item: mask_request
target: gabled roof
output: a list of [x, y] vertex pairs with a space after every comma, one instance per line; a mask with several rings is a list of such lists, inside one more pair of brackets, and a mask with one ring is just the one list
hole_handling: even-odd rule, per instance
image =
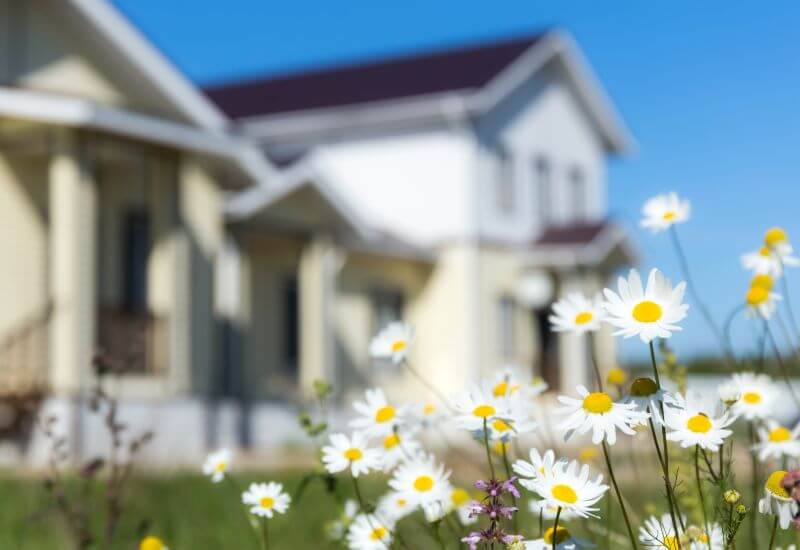
[[232, 119], [319, 108], [350, 105], [458, 90], [475, 90], [485, 85], [540, 39], [541, 33], [512, 40], [349, 65], [209, 87], [204, 91]]

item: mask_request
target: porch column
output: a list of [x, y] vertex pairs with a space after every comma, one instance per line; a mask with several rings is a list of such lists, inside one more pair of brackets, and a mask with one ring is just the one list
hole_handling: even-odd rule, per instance
[[97, 297], [96, 281], [97, 265], [97, 188], [86, 156], [85, 143], [76, 132], [62, 130], [56, 134], [49, 169], [49, 216], [50, 290], [53, 308], [50, 329], [50, 385], [56, 394], [74, 394], [83, 386], [88, 378], [95, 345]]
[[[560, 381], [561, 388], [571, 391], [580, 383], [588, 388], [596, 387], [589, 359], [588, 336], [580, 335], [567, 331], [558, 333], [558, 338]], [[559, 298], [567, 295], [572, 292], [586, 293], [584, 282], [579, 274], [564, 274], [561, 279]]]
[[327, 234], [315, 234], [302, 250], [299, 265], [300, 337], [300, 367], [299, 380], [301, 393], [306, 397], [313, 396], [313, 381], [318, 379], [333, 380], [335, 355], [332, 316], [332, 309], [335, 290], [336, 266], [336, 251], [332, 238]]

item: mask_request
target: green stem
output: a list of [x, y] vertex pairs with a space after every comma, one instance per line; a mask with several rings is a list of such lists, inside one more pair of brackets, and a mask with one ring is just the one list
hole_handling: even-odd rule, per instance
[[697, 487], [703, 519], [703, 524], [705, 533], [710, 536], [710, 530], [703, 493], [700, 473], [699, 460], [699, 445], [695, 445], [695, 453], [694, 460], [696, 479]]
[[[750, 514], [750, 518], [751, 528], [750, 532], [751, 548], [757, 548], [757, 525], [756, 518], [758, 514], [754, 513], [757, 509], [759, 484], [758, 475], [758, 466], [755, 451], [751, 451], [751, 466], [752, 488], [752, 506]], [[748, 424], [750, 443], [751, 449], [755, 444], [755, 431], [754, 424], [751, 420]]]
[[588, 351], [595, 375], [599, 392], [604, 392], [602, 377], [599, 368], [594, 348], [594, 340], [592, 335], [589, 331], [587, 341], [588, 347]]
[[483, 420], [483, 433], [484, 445], [489, 466], [491, 474], [491, 479], [494, 480], [496, 479], [494, 467], [492, 460], [488, 436], [488, 431], [487, 420], [485, 417]]
[[[512, 475], [510, 466], [507, 454], [507, 446], [503, 441], [502, 446], [502, 456], [507, 479], [511, 479]], [[517, 518], [518, 514], [514, 514], [512, 522], [515, 534], [519, 532]], [[517, 508], [517, 501], [516, 497], [513, 494], [511, 495], [513, 506]]]
[[636, 541], [622, 496], [613, 471], [606, 441], [603, 439], [602, 444], [606, 465], [621, 509], [628, 533], [633, 550], [637, 549]]
[[776, 516], [773, 522], [772, 530], [770, 540], [769, 546], [769, 550], [772, 550], [775, 541], [777, 529], [778, 521], [778, 516]]
[[662, 472], [665, 483], [666, 496], [668, 503], [668, 507], [673, 526], [673, 527], [678, 535], [678, 531], [679, 525], [676, 519], [674, 508], [676, 508], [675, 504], [673, 501], [673, 495], [671, 489], [671, 484], [669, 478], [669, 472], [664, 462], [653, 423], [651, 414], [651, 416], [648, 420], [658, 459], [662, 468]]
[[558, 507], [554, 523], [553, 534], [552, 546], [552, 550], [556, 550], [556, 546], [558, 542], [557, 532], [559, 520], [560, 519], [561, 507]]

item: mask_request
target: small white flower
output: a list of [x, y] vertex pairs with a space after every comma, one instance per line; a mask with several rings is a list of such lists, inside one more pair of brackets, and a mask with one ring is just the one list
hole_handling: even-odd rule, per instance
[[661, 547], [671, 550], [678, 550], [682, 547], [670, 514], [663, 514], [660, 519], [655, 516], [650, 516], [639, 529], [639, 540], [645, 548], [650, 548]]
[[507, 365], [493, 374], [492, 378], [491, 391], [494, 397], [500, 398], [505, 397], [519, 397], [521, 388], [524, 382], [521, 373], [522, 369], [516, 365]]
[[736, 419], [727, 412], [720, 413], [720, 402], [715, 399], [713, 405], [707, 402], [701, 397], [691, 393], [686, 398], [680, 394], [669, 395], [667, 403], [671, 406], [665, 407], [665, 424], [670, 431], [667, 435], [667, 440], [679, 442], [682, 447], [686, 448], [697, 445], [709, 451], [716, 452], [725, 439], [733, 432], [727, 428]]
[[780, 295], [771, 291], [763, 286], [751, 286], [746, 293], [745, 300], [748, 315], [752, 317], [760, 317], [764, 319], [769, 319], [777, 308], [777, 302], [783, 300]]
[[405, 496], [395, 491], [391, 491], [382, 497], [378, 502], [376, 510], [376, 514], [380, 517], [393, 524], [415, 511], [417, 507], [408, 501]]
[[392, 478], [388, 482], [390, 487], [409, 502], [413, 506], [426, 504], [438, 501], [446, 501], [449, 496], [450, 486], [449, 481], [450, 471], [445, 469], [442, 465], [437, 465], [433, 456], [420, 456], [414, 459], [404, 462], [397, 467]]
[[[528, 501], [528, 508], [534, 516], [538, 516], [540, 512], [544, 520], [549, 521], [553, 521], [558, 513], [558, 507], [554, 506], [549, 506], [546, 500], [532, 499]], [[561, 510], [559, 517], [559, 521], [566, 521], [579, 517], [576, 513], [566, 510]]]
[[688, 220], [690, 215], [690, 204], [688, 200], [682, 199], [675, 192], [671, 192], [667, 194], [658, 195], [646, 201], [643, 207], [642, 212], [643, 217], [641, 221], [642, 226], [650, 229], [655, 233], [663, 231], [675, 224], [684, 222]]
[[771, 227], [764, 233], [764, 245], [774, 251], [779, 255], [784, 256], [792, 253], [793, 249], [785, 230], [780, 227]]
[[770, 417], [772, 413], [772, 408], [779, 397], [778, 389], [769, 376], [765, 374], [758, 374], [751, 372], [734, 373], [730, 381], [739, 387], [742, 397], [730, 408], [736, 416], [741, 416], [748, 420], [765, 419]]
[[370, 347], [370, 355], [376, 359], [390, 359], [395, 365], [405, 361], [410, 350], [413, 339], [413, 329], [407, 324], [400, 322], [392, 322], [379, 332], [372, 341]]
[[609, 487], [602, 483], [603, 478], [601, 474], [594, 480], [589, 480], [589, 466], [583, 465], [580, 469], [577, 461], [568, 462], [558, 461], [551, 470], [545, 469], [543, 475], [533, 480], [530, 484], [530, 489], [536, 492], [545, 501], [544, 505], [548, 507], [555, 506], [576, 514], [581, 517], [600, 517], [595, 513], [599, 509], [594, 506], [603, 496]]
[[601, 392], [590, 393], [584, 386], [580, 385], [576, 388], [580, 399], [559, 395], [558, 400], [565, 406], [555, 411], [560, 414], [567, 414], [566, 418], [555, 427], [565, 432], [565, 440], [569, 439], [573, 433], [583, 434], [592, 431], [592, 443], [598, 444], [605, 439], [609, 445], [614, 445], [616, 441], [616, 433], [617, 429], [628, 435], [635, 435], [633, 427], [642, 423], [649, 417], [648, 413], [639, 411], [634, 403], [615, 403], [607, 393]]
[[381, 437], [392, 434], [398, 426], [402, 425], [405, 419], [406, 407], [396, 407], [389, 403], [382, 389], [368, 389], [365, 393], [365, 402], [355, 401], [352, 406], [360, 415], [350, 422], [350, 426], [358, 430], [362, 430], [369, 436]]
[[771, 458], [778, 460], [782, 458], [796, 458], [800, 457], [800, 424], [796, 425], [794, 429], [791, 430], [781, 425], [773, 419], [769, 419], [757, 430], [759, 441], [760, 442], [752, 447], [758, 452], [759, 459], [763, 461]]
[[374, 470], [382, 469], [382, 453], [379, 449], [367, 447], [366, 438], [359, 432], [354, 432], [350, 438], [341, 433], [331, 434], [330, 439], [331, 445], [322, 448], [323, 455], [322, 461], [329, 473], [337, 473], [349, 469], [354, 478]]
[[604, 306], [608, 314], [605, 320], [619, 329], [614, 334], [628, 338], [638, 335], [643, 342], [648, 343], [655, 338], [669, 338], [673, 332], [682, 328], [676, 324], [685, 318], [689, 306], [682, 301], [686, 286], [685, 282], [681, 282], [673, 289], [671, 282], [657, 269], [652, 269], [649, 275], [646, 288], [643, 288], [641, 279], [637, 270], [631, 270], [627, 278], [619, 277], [618, 282], [618, 294], [607, 288], [603, 290], [607, 301]]
[[415, 405], [411, 410], [411, 417], [416, 420], [419, 425], [423, 428], [428, 428], [436, 426], [447, 417], [441, 407], [435, 403], [430, 401], [426, 401]]
[[466, 490], [458, 487], [453, 487], [450, 492], [450, 497], [449, 506], [450, 510], [455, 510], [462, 525], [469, 525], [477, 522], [479, 518], [470, 515], [471, 509], [470, 504], [475, 501]]
[[[531, 489], [531, 480], [535, 480], [544, 475], [546, 469], [551, 472], [556, 462], [554, 450], [549, 449], [540, 455], [538, 449], [532, 448], [529, 453], [530, 462], [520, 459], [515, 462], [512, 467], [515, 473], [521, 477], [520, 484], [524, 487]], [[564, 458], [560, 461], [566, 461]]]
[[534, 431], [538, 424], [529, 417], [530, 407], [526, 406], [521, 400], [509, 400], [509, 405], [507, 410], [502, 416], [497, 416], [487, 423], [489, 438], [494, 441], [508, 442], [509, 440]]
[[710, 530], [710, 534], [705, 532], [705, 529], [699, 529], [700, 533], [699, 538], [691, 540], [689, 550], [725, 550], [724, 535], [722, 529], [719, 523], [713, 523]]
[[739, 401], [741, 397], [741, 390], [738, 385], [732, 382], [728, 382], [719, 386], [718, 391], [720, 399], [727, 407], [731, 407]]
[[790, 253], [782, 255], [766, 246], [763, 246], [754, 251], [746, 253], [741, 256], [741, 263], [745, 269], [752, 271], [756, 274], [763, 274], [776, 279], [781, 277], [784, 273], [785, 266], [790, 266], [794, 267], [800, 264], [800, 259]]
[[347, 536], [348, 549], [352, 550], [385, 550], [391, 546], [392, 538], [392, 526], [375, 515], [360, 514], [355, 519], [350, 526]]
[[535, 375], [529, 383], [523, 384], [522, 389], [523, 395], [529, 398], [536, 398], [548, 390], [549, 386], [543, 378], [536, 376]]
[[283, 492], [283, 485], [275, 482], [267, 483], [252, 483], [247, 490], [242, 495], [242, 500], [245, 505], [249, 505], [251, 514], [262, 517], [272, 518], [275, 513], [284, 514], [288, 508], [291, 501], [291, 497], [287, 493]]
[[413, 432], [410, 430], [394, 430], [396, 431], [383, 437], [381, 442], [381, 446], [383, 453], [382, 459], [384, 471], [389, 471], [394, 468], [397, 464], [403, 460], [412, 458], [420, 453], [422, 446], [417, 440], [413, 438]]
[[233, 453], [227, 449], [221, 449], [210, 454], [207, 458], [203, 466], [203, 472], [205, 476], [210, 476], [213, 483], [219, 483], [225, 478], [233, 458]]
[[[550, 550], [555, 547], [556, 550], [581, 550], [595, 547], [595, 545], [585, 540], [573, 537], [566, 527], [559, 525], [557, 529], [552, 526], [546, 529], [543, 538], [539, 539], [524, 541], [522, 542], [524, 550]], [[555, 546], [552, 545], [555, 541]]]
[[425, 502], [421, 504], [424, 517], [428, 523], [433, 523], [442, 520], [448, 512], [447, 504], [442, 500], [436, 500], [438, 501]]
[[605, 315], [601, 297], [598, 295], [590, 299], [579, 293], [572, 293], [559, 300], [552, 306], [553, 314], [549, 316], [549, 320], [555, 332], [574, 332], [578, 334], [595, 331], [600, 328], [600, 323]]
[[[638, 378], [631, 384], [630, 393], [622, 399], [622, 403], [632, 403], [636, 406], [636, 410], [642, 412], [649, 412], [655, 425], [659, 426], [663, 424], [661, 410], [664, 405], [664, 401], [667, 394], [663, 389], [659, 389], [655, 381], [650, 378], [645, 377]], [[647, 425], [647, 418], [640, 421], [640, 425]]]
[[471, 431], [482, 431], [485, 424], [488, 426], [496, 418], [507, 418], [510, 412], [510, 402], [502, 396], [496, 396], [486, 388], [478, 385], [473, 385], [453, 398], [453, 404], [456, 414], [454, 420], [458, 427]]
[[794, 516], [798, 511], [798, 505], [782, 485], [782, 481], [787, 472], [782, 470], [771, 472], [764, 485], [764, 495], [758, 504], [759, 512], [766, 515], [775, 515], [779, 517], [779, 524], [782, 529], [788, 528]]
[[342, 539], [346, 533], [348, 528], [356, 516], [359, 510], [359, 505], [354, 499], [348, 499], [345, 504], [341, 514], [337, 519], [329, 523], [326, 527], [326, 532], [331, 540], [337, 541]]

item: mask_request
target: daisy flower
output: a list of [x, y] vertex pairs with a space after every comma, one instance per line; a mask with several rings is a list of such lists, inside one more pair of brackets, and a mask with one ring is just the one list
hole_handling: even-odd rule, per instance
[[724, 550], [725, 546], [723, 530], [719, 523], [715, 523], [711, 525], [710, 534], [703, 529], [697, 528], [696, 531], [691, 527], [687, 530], [690, 540], [689, 550]]
[[[633, 403], [637, 411], [644, 412], [649, 412], [657, 426], [663, 425], [663, 420], [661, 416], [661, 410], [666, 393], [663, 389], [659, 389], [655, 381], [650, 378], [645, 377], [641, 378], [637, 378], [631, 385], [629, 394], [622, 399], [622, 403]], [[641, 422], [641, 425], [647, 425], [647, 418]]]
[[507, 412], [500, 416], [493, 418], [487, 425], [489, 432], [489, 438], [494, 441], [508, 442], [509, 440], [524, 434], [533, 432], [537, 426], [536, 422], [529, 418], [529, 408], [519, 400], [515, 400], [510, 402]]
[[613, 368], [609, 369], [606, 378], [607, 383], [611, 385], [619, 387], [625, 385], [628, 379], [628, 375], [626, 371], [618, 367]]
[[589, 468], [586, 464], [579, 468], [577, 460], [570, 463], [564, 461], [558, 461], [551, 470], [545, 469], [543, 474], [531, 482], [529, 488], [538, 494], [544, 501], [543, 505], [549, 507], [553, 506], [560, 507], [565, 511], [574, 513], [581, 517], [599, 517], [595, 512], [599, 509], [594, 506], [603, 496], [609, 487], [601, 482], [604, 476], [600, 475], [594, 480], [589, 480]]
[[359, 510], [359, 505], [354, 499], [348, 499], [345, 503], [341, 514], [338, 519], [334, 520], [326, 525], [326, 533], [331, 540], [337, 541], [343, 538], [348, 528], [356, 516]]
[[655, 233], [661, 232], [678, 223], [682, 223], [688, 220], [690, 215], [690, 204], [688, 200], [682, 199], [674, 192], [669, 192], [671, 193], [658, 195], [646, 201], [643, 207], [641, 225], [646, 228], [650, 229]]
[[400, 322], [392, 322], [384, 328], [375, 336], [370, 345], [369, 351], [371, 356], [376, 359], [391, 360], [394, 364], [398, 364], [402, 362], [406, 359], [413, 341], [413, 329], [407, 324]]
[[450, 471], [445, 469], [442, 465], [437, 465], [433, 456], [424, 455], [402, 463], [398, 466], [389, 482], [389, 486], [414, 506], [440, 501], [446, 501], [449, 497], [450, 486], [449, 481]]
[[742, 397], [730, 408], [736, 416], [741, 416], [748, 420], [765, 419], [771, 416], [772, 408], [779, 396], [779, 391], [768, 375], [749, 372], [743, 372], [732, 375], [731, 382], [739, 387]]
[[671, 405], [665, 408], [665, 424], [670, 431], [667, 436], [668, 440], [678, 442], [682, 447], [686, 448], [696, 445], [715, 453], [725, 438], [731, 435], [732, 431], [726, 428], [736, 419], [727, 412], [720, 413], [718, 400], [713, 407], [698, 396], [691, 394], [686, 398], [680, 394], [668, 395], [667, 404]]
[[765, 424], [758, 428], [757, 433], [760, 442], [752, 447], [757, 451], [760, 460], [788, 458], [796, 458], [800, 457], [800, 423], [791, 430], [781, 425], [773, 419], [768, 419]]
[[764, 245], [782, 256], [787, 254], [791, 254], [793, 250], [786, 232], [783, 228], [777, 227], [771, 227], [764, 233]]
[[449, 503], [449, 508], [457, 513], [460, 523], [465, 526], [477, 522], [477, 517], [471, 515], [471, 509], [470, 504], [475, 501], [465, 489], [457, 487], [453, 487], [450, 492]]
[[555, 412], [568, 415], [565, 419], [557, 425], [557, 429], [565, 431], [565, 440], [569, 439], [573, 433], [583, 434], [592, 431], [592, 443], [598, 444], [605, 439], [610, 445], [615, 445], [617, 429], [628, 435], [635, 435], [634, 425], [642, 424], [649, 417], [648, 413], [637, 410], [636, 403], [615, 403], [607, 393], [601, 392], [590, 393], [584, 386], [580, 385], [576, 388], [580, 399], [560, 395], [558, 399], [564, 406]]
[[155, 536], [149, 535], [142, 539], [139, 546], [139, 550], [169, 550], [163, 541], [159, 538]]
[[732, 382], [728, 382], [719, 386], [718, 391], [720, 399], [725, 405], [726, 407], [730, 407], [737, 403], [741, 397], [741, 390], [738, 385]]
[[221, 449], [210, 454], [207, 458], [203, 465], [203, 472], [205, 476], [210, 476], [213, 483], [218, 483], [222, 481], [226, 475], [233, 458], [233, 453], [227, 449]]
[[746, 253], [741, 256], [741, 262], [744, 268], [758, 274], [763, 274], [777, 279], [783, 275], [785, 266], [795, 266], [800, 265], [800, 259], [790, 253], [781, 254], [767, 246], [763, 246], [754, 251]]
[[609, 289], [603, 289], [607, 301], [604, 306], [608, 314], [605, 320], [617, 328], [615, 335], [621, 335], [627, 338], [638, 335], [644, 343], [649, 343], [656, 337], [669, 338], [673, 331], [681, 330], [677, 323], [684, 319], [689, 306], [682, 301], [686, 286], [685, 282], [681, 282], [673, 289], [671, 282], [657, 269], [652, 269], [649, 275], [646, 288], [643, 288], [641, 279], [637, 270], [631, 270], [627, 278], [620, 277], [618, 281], [618, 294]]
[[[541, 513], [544, 520], [553, 522], [558, 512], [558, 507], [548, 505], [546, 500], [532, 499], [528, 501], [528, 507], [531, 513], [535, 516], [537, 516]], [[562, 509], [559, 515], [559, 521], [566, 521], [579, 517], [576, 513]]]
[[322, 460], [328, 472], [333, 474], [349, 469], [354, 477], [382, 468], [382, 453], [379, 449], [367, 447], [365, 435], [355, 431], [349, 439], [345, 434], [338, 433], [329, 435], [331, 445], [322, 447], [323, 456]]
[[382, 459], [384, 471], [390, 471], [402, 460], [416, 456], [421, 451], [422, 447], [420, 443], [414, 439], [410, 430], [406, 430], [401, 434], [400, 430], [395, 430], [394, 432], [384, 437], [382, 441], [382, 445], [383, 455]]
[[548, 390], [549, 386], [545, 380], [538, 376], [534, 376], [529, 383], [523, 384], [522, 389], [523, 395], [530, 399], [534, 399], [536, 398]]
[[579, 293], [575, 292], [570, 294], [554, 303], [552, 307], [553, 312], [548, 319], [552, 326], [552, 330], [559, 332], [574, 332], [580, 334], [587, 332], [597, 331], [600, 327], [600, 323], [605, 314], [603, 309], [601, 297], [598, 295], [590, 299]]
[[353, 407], [360, 416], [350, 421], [350, 426], [358, 430], [364, 431], [367, 435], [378, 437], [389, 435], [393, 433], [394, 429], [404, 421], [405, 409], [396, 407], [389, 403], [382, 389], [368, 389], [365, 393], [365, 401], [357, 401], [353, 403]]
[[519, 391], [523, 383], [520, 374], [521, 369], [515, 365], [507, 365], [494, 375], [492, 385], [492, 393], [496, 398], [504, 397], [519, 396]]
[[[549, 449], [540, 455], [538, 449], [532, 448], [529, 453], [530, 461], [519, 459], [512, 466], [514, 472], [522, 478], [519, 482], [522, 486], [532, 490], [532, 480], [535, 480], [544, 475], [545, 471], [552, 471], [556, 463], [554, 450]], [[560, 460], [566, 461], [564, 458]]]
[[560, 525], [556, 528], [550, 526], [545, 532], [543, 538], [534, 540], [524, 541], [522, 542], [524, 550], [550, 550], [555, 547], [558, 550], [579, 550], [587, 548], [594, 548], [595, 545], [585, 540], [573, 537], [566, 527]]
[[665, 548], [669, 550], [680, 550], [681, 544], [670, 514], [663, 514], [660, 519], [655, 516], [650, 516], [639, 529], [639, 541], [647, 548]]
[[483, 430], [484, 424], [489, 425], [496, 418], [507, 418], [509, 414], [509, 401], [502, 396], [497, 397], [487, 388], [473, 384], [470, 388], [454, 397], [453, 404], [456, 414], [454, 419], [458, 427], [471, 431], [478, 431]]
[[276, 482], [270, 482], [268, 483], [252, 483], [246, 491], [242, 495], [242, 502], [246, 505], [250, 505], [250, 513], [259, 517], [272, 518], [275, 512], [284, 514], [288, 508], [291, 501], [291, 497], [287, 493], [283, 492], [283, 485]]
[[422, 402], [413, 406], [410, 415], [424, 428], [428, 428], [436, 425], [446, 417], [443, 410], [436, 404], [432, 402]]
[[395, 491], [391, 491], [383, 496], [378, 502], [376, 510], [376, 514], [380, 517], [385, 519], [389, 522], [393, 524], [416, 510], [416, 506], [412, 505], [405, 496]]
[[385, 550], [390, 548], [392, 540], [391, 526], [374, 515], [359, 514], [355, 519], [350, 526], [347, 536], [348, 548], [352, 550]]
[[771, 291], [763, 286], [751, 286], [748, 290], [745, 297], [745, 301], [747, 308], [748, 314], [752, 316], [757, 316], [765, 319], [769, 319], [776, 309], [778, 301], [782, 300], [781, 296]]
[[764, 486], [764, 497], [760, 499], [758, 504], [759, 512], [766, 515], [775, 515], [779, 517], [779, 524], [782, 529], [787, 529], [792, 521], [793, 517], [798, 511], [798, 505], [790, 496], [789, 492], [783, 487], [782, 482], [787, 472], [782, 470], [778, 470], [771, 473], [767, 479]]

